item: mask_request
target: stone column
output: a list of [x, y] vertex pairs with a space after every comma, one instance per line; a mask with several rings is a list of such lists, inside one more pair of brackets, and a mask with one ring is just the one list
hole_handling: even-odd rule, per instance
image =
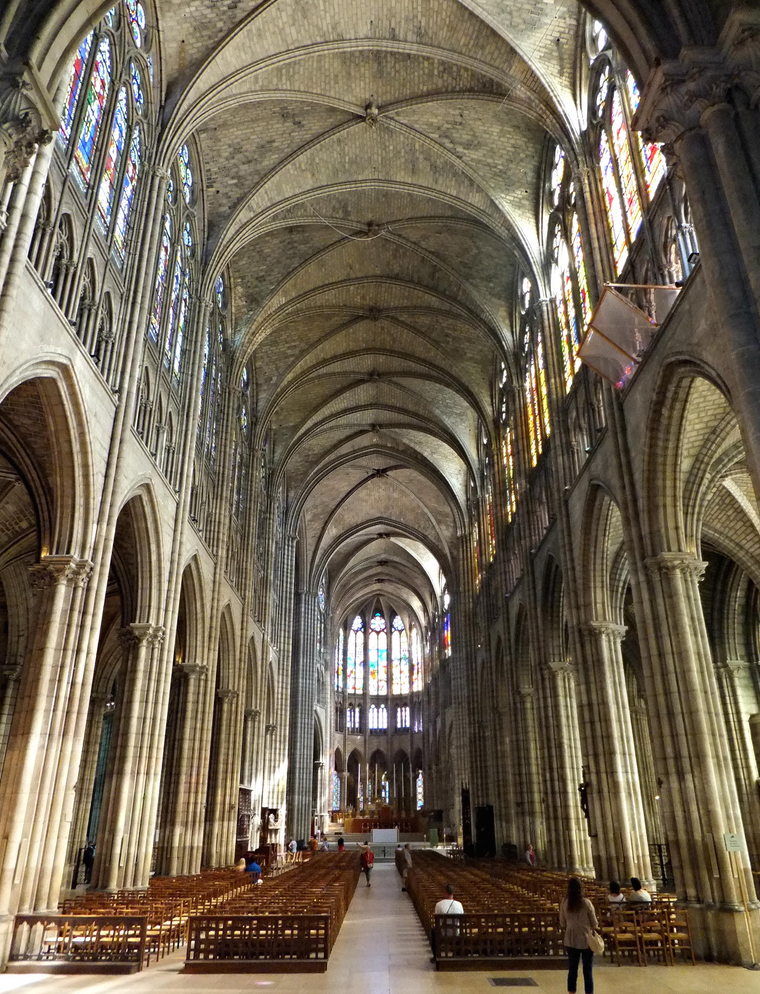
[[244, 714], [241, 782], [247, 787], [252, 788], [254, 776], [254, 747], [256, 735], [256, 725], [261, 713], [258, 708], [245, 708]]
[[517, 821], [518, 832], [522, 835], [515, 840], [518, 847], [518, 852], [522, 853], [529, 842], [533, 844], [539, 854], [543, 854], [546, 847], [545, 827], [541, 801], [541, 786], [539, 781], [538, 746], [536, 730], [534, 692], [533, 687], [519, 686], [514, 701], [516, 710], [514, 727], [515, 747], [514, 751], [518, 761], [519, 777], [519, 795], [516, 805], [519, 810]]
[[[654, 702], [664, 743], [663, 811], [679, 897], [709, 908], [709, 913], [739, 910], [741, 899], [739, 881], [723, 844], [724, 833], [745, 834], [727, 747], [725, 725], [719, 710], [719, 694], [710, 653], [698, 587], [706, 565], [688, 553], [665, 552], [646, 561], [656, 637], [651, 663]], [[737, 915], [720, 916], [706, 928], [705, 941], [726, 956], [726, 940], [732, 956], [737, 954], [742, 926]], [[755, 892], [747, 852], [740, 854], [740, 868], [748, 895]], [[716, 939], [715, 928], [724, 929], [724, 942]]]
[[592, 865], [590, 848], [576, 786], [580, 782], [581, 768], [578, 762], [580, 750], [574, 674], [569, 661], [549, 661], [544, 669], [545, 699], [547, 710], [546, 730], [550, 740], [551, 754], [546, 765], [548, 802], [555, 815], [553, 819], [555, 837], [553, 841], [557, 867], [572, 873], [588, 873]]
[[752, 683], [747, 662], [728, 660], [715, 668], [720, 690], [727, 736], [727, 740], [740, 808], [745, 827], [747, 848], [751, 863], [757, 867], [760, 856], [760, 795], [758, 791], [758, 768], [753, 749], [749, 725], [742, 706], [741, 677], [745, 676], [744, 685]]
[[173, 803], [167, 813], [166, 823], [170, 834], [165, 872], [170, 876], [196, 873], [200, 870], [201, 850], [198, 840], [202, 835], [203, 826], [194, 824], [192, 816], [194, 809], [192, 802], [201, 781], [199, 743], [197, 732], [199, 720], [199, 702], [204, 699], [200, 692], [201, 678], [206, 675], [207, 665], [185, 662], [181, 666], [184, 682], [177, 731], [178, 736], [176, 769], [166, 773], [175, 779], [173, 786]]
[[299, 839], [308, 837], [312, 808], [314, 721], [314, 709], [316, 701], [317, 676], [316, 643], [319, 608], [316, 594], [308, 591], [296, 594], [296, 629], [293, 642], [293, 660], [291, 666], [290, 733], [288, 756], [288, 833], [293, 837]]
[[633, 743], [628, 697], [620, 645], [627, 629], [606, 621], [592, 621], [583, 626], [587, 657], [581, 674], [584, 689], [581, 712], [589, 747], [588, 756], [589, 778], [587, 784], [589, 805], [594, 810], [597, 838], [593, 845], [597, 875], [603, 879], [623, 879], [636, 875], [649, 884], [653, 884], [637, 764]]
[[40, 848], [48, 823], [56, 786], [55, 775], [59, 753], [62, 747], [75, 647], [79, 634], [83, 590], [91, 574], [92, 563], [67, 556], [47, 556], [29, 570], [32, 584], [38, 591], [34, 638], [30, 638], [25, 663], [22, 667], [17, 701], [11, 725], [5, 764], [0, 785], [0, 837], [3, 841], [2, 865], [0, 869], [0, 911], [7, 914], [19, 909], [28, 910], [35, 906], [37, 882], [42, 872]]
[[2, 668], [5, 681], [0, 709], [0, 770], [2, 770], [8, 740], [17, 697], [21, 673], [21, 667], [17, 665], [7, 665]]
[[144, 784], [144, 756], [141, 752], [151, 710], [150, 703], [155, 687], [156, 668], [164, 632], [163, 628], [146, 623], [133, 623], [121, 631], [120, 635], [125, 654], [125, 672], [121, 699], [118, 703], [118, 726], [113, 747], [114, 760], [105, 794], [93, 878], [101, 889], [110, 890], [147, 885], [147, 881], [136, 880], [141, 809], [143, 800], [142, 791]]
[[208, 847], [208, 864], [213, 867], [223, 865], [231, 861], [229, 857], [230, 830], [232, 827], [232, 844], [234, 850], [234, 826], [237, 818], [231, 818], [231, 811], [237, 812], [237, 782], [234, 788], [235, 792], [234, 799], [231, 795], [231, 768], [237, 772], [239, 757], [231, 755], [231, 741], [234, 737], [234, 727], [235, 705], [239, 695], [237, 690], [229, 688], [217, 689], [216, 695], [221, 704], [218, 732], [219, 739], [215, 753], [217, 767], [214, 779], [214, 790], [211, 799], [211, 828]]

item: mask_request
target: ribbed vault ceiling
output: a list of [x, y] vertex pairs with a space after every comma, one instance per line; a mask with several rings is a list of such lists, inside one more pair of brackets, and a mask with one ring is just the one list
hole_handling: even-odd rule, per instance
[[327, 567], [334, 610], [343, 615], [374, 596], [390, 597], [426, 621], [440, 593], [441, 573], [455, 590], [459, 543], [477, 486], [478, 438], [492, 435], [492, 388], [499, 360], [514, 361], [513, 316], [519, 275], [532, 270], [540, 281], [540, 186], [549, 139], [573, 136], [579, 130], [573, 92], [582, 21], [576, 0], [538, 3], [533, 0], [373, 0], [362, 5], [348, 0], [197, 3], [159, 3], [168, 145], [192, 139], [201, 158], [210, 268], [230, 272], [238, 370], [248, 360], [255, 370], [257, 432], [270, 438], [278, 479], [286, 483], [291, 529], [298, 531], [306, 581], [313, 590]]

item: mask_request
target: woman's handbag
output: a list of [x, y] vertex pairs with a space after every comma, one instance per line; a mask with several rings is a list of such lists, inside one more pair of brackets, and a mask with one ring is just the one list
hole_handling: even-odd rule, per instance
[[588, 942], [589, 949], [595, 954], [604, 954], [604, 941], [601, 935], [593, 929], [589, 931]]

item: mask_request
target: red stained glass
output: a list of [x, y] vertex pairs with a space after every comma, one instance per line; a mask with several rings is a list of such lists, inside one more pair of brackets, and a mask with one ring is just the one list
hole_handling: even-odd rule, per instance
[[165, 291], [169, 259], [171, 248], [172, 228], [170, 216], [166, 214], [158, 262], [153, 305], [149, 326], [149, 334], [154, 343], [158, 341]]
[[82, 85], [83, 77], [93, 40], [92, 31], [82, 42], [77, 52], [72, 69], [65, 102], [61, 127], [59, 132], [62, 140], [67, 143], [71, 136], [71, 132]]
[[86, 104], [75, 152], [74, 158], [85, 186], [89, 185], [93, 159], [111, 81], [111, 46], [108, 38], [104, 37], [99, 44], [86, 96]]
[[127, 128], [127, 93], [126, 88], [122, 87], [119, 92], [113, 121], [104, 170], [98, 192], [98, 211], [106, 227], [110, 227], [121, 158], [125, 147]]

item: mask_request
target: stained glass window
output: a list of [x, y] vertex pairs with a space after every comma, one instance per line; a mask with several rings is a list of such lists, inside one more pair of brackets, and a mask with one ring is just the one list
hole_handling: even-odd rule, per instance
[[392, 647], [392, 694], [409, 694], [409, 658], [408, 637], [403, 622], [399, 616], [395, 615], [392, 622], [392, 633], [391, 637]]
[[167, 366], [171, 364], [177, 313], [180, 303], [180, 297], [183, 275], [181, 254], [177, 253], [171, 289], [166, 338], [164, 348], [164, 360]]
[[514, 417], [504, 429], [502, 444], [502, 457], [505, 486], [505, 509], [507, 522], [511, 521], [516, 510], [517, 500], [517, 491], [515, 475], [515, 442]]
[[369, 709], [369, 730], [374, 731], [378, 729], [378, 710], [377, 706], [373, 704]]
[[359, 812], [364, 810], [364, 786], [363, 782], [360, 776], [359, 782], [357, 788], [357, 803]]
[[144, 108], [145, 100], [140, 70], [134, 62], [130, 62], [131, 85], [134, 103], [139, 113], [142, 114]]
[[[659, 144], [655, 143], [645, 143], [640, 132], [636, 132], [636, 139], [638, 148], [645, 171], [645, 184], [650, 201], [666, 173], [667, 169], [665, 159]], [[640, 100], [640, 94], [634, 78], [630, 71], [626, 71], [626, 80], [630, 105], [632, 114], [637, 111]]]
[[396, 707], [396, 727], [400, 730], [408, 730], [410, 725], [409, 710], [409, 706], [406, 705]]
[[181, 369], [181, 361], [189, 302], [189, 274], [185, 272], [183, 280], [182, 292], [176, 331], [176, 337], [172, 367], [173, 377], [175, 381], [179, 381]]
[[200, 438], [203, 423], [202, 419], [203, 411], [203, 399], [208, 372], [208, 368], [210, 355], [210, 331], [208, 328], [205, 337], [199, 394], [199, 401], [198, 418], [197, 433]]
[[612, 92], [611, 111], [611, 123], [612, 145], [617, 161], [623, 197], [623, 201], [631, 239], [635, 239], [642, 222], [642, 214], [630, 144], [628, 140], [628, 128], [619, 91], [616, 86]]
[[422, 810], [424, 805], [424, 779], [421, 769], [418, 773], [416, 780], [416, 806], [417, 810]]
[[372, 618], [370, 622], [369, 648], [368, 655], [369, 681], [369, 695], [387, 695], [387, 629], [384, 617], [378, 612]]
[[119, 92], [113, 121], [104, 170], [98, 193], [98, 211], [107, 228], [110, 226], [120, 163], [126, 140], [128, 121], [126, 88], [122, 87]]
[[111, 46], [108, 38], [104, 37], [99, 44], [86, 96], [85, 110], [76, 146], [74, 158], [85, 186], [89, 185], [95, 148], [111, 81], [112, 62], [111, 57]]
[[576, 312], [568, 249], [559, 226], [555, 230], [553, 251], [554, 259], [552, 275], [554, 293], [560, 329], [560, 337], [565, 387], [569, 391], [580, 364], [578, 353], [581, 337], [581, 331]]
[[344, 629], [341, 627], [338, 634], [338, 639], [336, 647], [335, 664], [335, 689], [339, 691], [343, 689], [343, 661], [344, 639]]
[[127, 9], [127, 14], [134, 42], [137, 48], [142, 48], [146, 22], [145, 11], [142, 3], [137, 0], [125, 0], [125, 4]]
[[382, 800], [385, 805], [389, 804], [389, 784], [388, 780], [387, 773], [384, 773], [382, 777], [381, 784], [381, 794]]
[[336, 811], [340, 810], [341, 796], [341, 790], [340, 775], [335, 771], [332, 772], [332, 810]]
[[166, 213], [159, 254], [153, 305], [149, 326], [149, 334], [154, 343], [158, 341], [164, 299], [165, 295], [166, 283], [172, 238], [172, 227], [170, 215]]
[[480, 526], [477, 513], [473, 522], [472, 533], [472, 543], [471, 548], [474, 580], [476, 591], [480, 590], [482, 578], [481, 563]]
[[555, 146], [554, 157], [550, 181], [552, 201], [554, 207], [559, 206], [565, 170], [565, 155], [560, 145]]
[[444, 616], [443, 625], [443, 639], [444, 655], [447, 657], [451, 655], [452, 644], [451, 635], [451, 625], [450, 612], [447, 611]]
[[603, 187], [609, 225], [612, 238], [615, 263], [617, 271], [621, 270], [627, 260], [628, 248], [624, 223], [622, 201], [618, 190], [608, 136], [606, 130], [602, 130], [600, 140], [599, 153]]
[[141, 161], [141, 140], [139, 127], [134, 126], [129, 154], [124, 172], [121, 196], [115, 222], [113, 244], [119, 258], [123, 260], [125, 255], [128, 226], [138, 178]]
[[584, 329], [589, 319], [591, 314], [591, 303], [588, 288], [587, 276], [579, 223], [577, 213], [573, 212], [571, 220], [570, 230], [573, 258], [581, 303], [581, 307]]
[[221, 274], [217, 280], [215, 286], [216, 300], [217, 298], [217, 305], [220, 311], [224, 309], [224, 305], [225, 289], [223, 276]]
[[493, 490], [492, 485], [489, 480], [486, 490], [486, 519], [489, 562], [493, 562], [496, 552], [496, 541], [495, 528], [494, 509]]
[[346, 663], [346, 692], [359, 694], [363, 693], [364, 685], [364, 624], [361, 616], [357, 615], [354, 619], [348, 641], [348, 647]]
[[180, 177], [183, 193], [186, 204], [190, 205], [192, 197], [193, 177], [190, 161], [188, 146], [185, 144], [179, 149], [178, 158]]
[[418, 628], [412, 627], [411, 641], [412, 655], [412, 692], [418, 692], [423, 690], [423, 683], [421, 653], [421, 648]]
[[92, 31], [82, 42], [77, 52], [72, 69], [63, 111], [62, 122], [59, 134], [65, 145], [70, 138], [78, 101], [81, 91], [84, 73], [91, 49], [93, 38]]

